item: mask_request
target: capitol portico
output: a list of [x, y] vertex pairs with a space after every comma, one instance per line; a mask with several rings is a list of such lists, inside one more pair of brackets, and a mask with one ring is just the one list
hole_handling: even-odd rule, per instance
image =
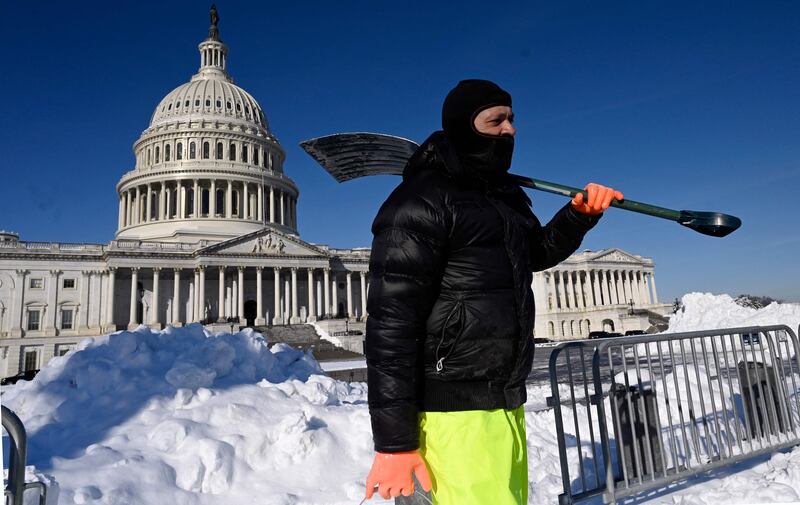
[[[10, 232], [0, 232], [0, 376], [10, 376], [21, 370], [42, 368], [51, 357], [69, 352], [83, 337], [144, 325], [158, 329], [190, 323], [274, 326], [323, 321], [326, 325], [346, 321], [363, 326], [369, 282], [369, 248], [337, 249], [304, 241], [298, 235], [296, 206], [301, 192], [284, 170], [285, 154], [256, 99], [235, 84], [227, 71], [228, 49], [222, 41], [215, 20], [206, 39], [199, 44], [200, 67], [191, 80], [169, 92], [157, 106], [148, 125], [134, 145], [135, 167], [122, 176], [116, 188], [119, 202], [116, 237], [107, 244], [29, 242]], [[664, 314], [669, 305], [658, 304], [652, 260], [616, 249], [575, 254], [554, 269], [535, 274], [533, 284], [537, 305], [536, 336], [558, 339], [584, 338], [593, 330], [619, 331], [648, 328], [651, 315]]]

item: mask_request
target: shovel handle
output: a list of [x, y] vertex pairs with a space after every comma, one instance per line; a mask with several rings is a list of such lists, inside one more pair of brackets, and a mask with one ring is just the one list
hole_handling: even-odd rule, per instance
[[[615, 199], [611, 201], [611, 206], [627, 210], [673, 221], [679, 221], [681, 214], [679, 211], [673, 210], [627, 199], [620, 201]], [[560, 184], [517, 175], [514, 175], [520, 185], [533, 189], [565, 196], [572, 198], [579, 193], [583, 194], [584, 198], [588, 198], [588, 194], [586, 190]]]

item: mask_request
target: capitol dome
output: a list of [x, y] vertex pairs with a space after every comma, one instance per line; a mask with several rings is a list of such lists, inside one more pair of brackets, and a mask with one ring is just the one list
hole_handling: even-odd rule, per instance
[[268, 133], [269, 129], [267, 121], [262, 109], [255, 99], [246, 91], [232, 83], [227, 74], [218, 78], [211, 78], [201, 70], [191, 81], [176, 88], [163, 99], [156, 108], [152, 116], [150, 127], [173, 121], [188, 120], [199, 115], [206, 117], [217, 117], [221, 120], [249, 123], [262, 128]]
[[136, 160], [135, 168], [123, 176], [117, 186], [119, 201], [118, 239], [151, 240], [174, 242], [217, 242], [267, 227], [297, 235], [296, 204], [299, 192], [294, 182], [285, 175], [283, 168], [285, 153], [270, 129], [266, 116], [254, 97], [236, 84], [227, 72], [228, 49], [219, 36], [216, 18], [210, 27], [208, 37], [199, 44], [200, 68], [190, 81], [175, 88], [158, 103], [149, 124], [133, 147]]

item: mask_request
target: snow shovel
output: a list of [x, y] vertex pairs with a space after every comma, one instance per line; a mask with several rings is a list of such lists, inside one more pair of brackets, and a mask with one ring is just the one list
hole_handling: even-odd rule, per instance
[[[408, 160], [419, 145], [415, 142], [401, 137], [377, 133], [358, 132], [336, 134], [310, 139], [299, 144], [308, 153], [329, 173], [339, 182], [371, 175], [401, 175]], [[611, 205], [618, 208], [670, 220], [703, 234], [722, 238], [741, 227], [741, 220], [734, 216], [716, 212], [711, 212], [684, 210], [678, 211], [626, 199], [622, 201], [613, 200]], [[581, 189], [522, 176], [514, 175], [519, 185], [533, 189], [558, 194], [572, 198], [578, 193], [583, 193], [586, 199], [588, 193]]]

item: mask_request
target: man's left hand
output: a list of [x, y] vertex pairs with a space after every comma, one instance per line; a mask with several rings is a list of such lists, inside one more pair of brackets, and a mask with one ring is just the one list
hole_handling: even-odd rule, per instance
[[588, 194], [588, 198], [584, 198], [583, 193], [579, 193], [572, 199], [572, 205], [575, 210], [583, 214], [590, 215], [597, 215], [601, 214], [610, 206], [612, 201], [616, 199], [620, 201], [624, 199], [623, 193], [612, 188], [593, 183], [590, 183], [584, 188]]

